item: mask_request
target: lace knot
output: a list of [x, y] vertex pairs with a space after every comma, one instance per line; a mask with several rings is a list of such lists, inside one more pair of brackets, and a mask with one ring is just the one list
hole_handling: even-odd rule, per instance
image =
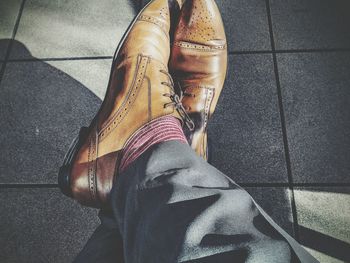
[[187, 113], [181, 101], [183, 97], [183, 93], [180, 88], [179, 91], [180, 95], [176, 94], [175, 90], [174, 83], [171, 76], [167, 71], [161, 70], [160, 71], [160, 72], [165, 74], [169, 77], [170, 83], [166, 82], [161, 82], [161, 84], [170, 87], [171, 91], [171, 93], [166, 93], [162, 95], [168, 97], [169, 97], [171, 101], [170, 103], [165, 103], [164, 108], [171, 106], [173, 106], [178, 112], [185, 124], [189, 129], [191, 131], [195, 130], [195, 125], [194, 123]]

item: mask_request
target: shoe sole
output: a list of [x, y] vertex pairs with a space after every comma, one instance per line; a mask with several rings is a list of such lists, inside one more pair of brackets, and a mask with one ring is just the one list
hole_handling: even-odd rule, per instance
[[[59, 168], [58, 177], [58, 185], [63, 194], [69, 197], [73, 197], [72, 191], [70, 185], [70, 174], [73, 162], [77, 153], [85, 141], [89, 133], [89, 127], [82, 127], [79, 132], [78, 136], [73, 140], [69, 148], [69, 149], [64, 158], [62, 166]], [[127, 29], [118, 45], [113, 57], [113, 59], [108, 87], [110, 87], [111, 77], [112, 79], [112, 74], [115, 64], [116, 60], [121, 48], [134, 25], [137, 21], [142, 12], [155, 0], [152, 0], [147, 4], [143, 7], [130, 24]], [[104, 107], [104, 101], [95, 117], [92, 121], [92, 123], [94, 122], [96, 117], [99, 115], [99, 111]], [[102, 100], [105, 101], [106, 97]], [[108, 94], [108, 92], [105, 93]]]

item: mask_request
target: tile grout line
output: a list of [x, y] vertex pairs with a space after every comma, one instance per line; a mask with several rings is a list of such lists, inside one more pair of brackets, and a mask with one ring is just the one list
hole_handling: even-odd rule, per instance
[[2, 65], [0, 71], [0, 82], [1, 84], [2, 80], [5, 70], [7, 62], [8, 62], [11, 50], [12, 50], [13, 42], [17, 33], [20, 21], [23, 11], [25, 3], [26, 0], [22, 0], [18, 13], [14, 27], [12, 33], [11, 39], [7, 48], [6, 54]]
[[243, 183], [237, 182], [237, 184], [243, 187], [287, 187], [291, 186], [299, 188], [326, 188], [337, 187], [337, 188], [346, 187], [344, 188], [350, 187], [350, 183], [291, 183], [293, 184], [287, 183]]
[[89, 56], [85, 57], [68, 57], [50, 58], [36, 58], [18, 59], [10, 59], [6, 62], [34, 62], [57, 61], [65, 61], [84, 60], [106, 60], [113, 59], [113, 56]]
[[297, 53], [317, 53], [334, 52], [350, 52], [350, 48], [318, 48], [320, 49], [315, 48], [313, 49], [287, 49], [275, 50], [274, 52], [277, 54], [292, 53], [290, 54]]
[[335, 48], [331, 49], [329, 48], [327, 49], [283, 49], [279, 50], [275, 49], [273, 51], [271, 50], [243, 50], [233, 51], [229, 51], [229, 55], [252, 54], [271, 54], [275, 53], [278, 54], [282, 54], [307, 53], [320, 53], [339, 52], [350, 52], [350, 48]]
[[0, 189], [25, 189], [42, 188], [59, 188], [58, 184], [18, 184], [13, 183], [9, 184], [0, 184]]
[[[13, 188], [48, 188], [59, 188], [58, 184], [42, 183], [23, 183], [19, 184], [13, 183], [0, 183], [0, 189]], [[295, 183], [291, 185], [293, 186], [293, 187], [310, 188], [316, 188], [314, 187], [323, 188], [348, 188], [350, 187], [350, 183], [299, 183]], [[277, 188], [288, 188], [290, 185], [289, 183], [242, 183], [238, 182], [236, 183], [242, 187], [268, 188], [272, 188], [270, 187]]]
[[270, 54], [273, 52], [270, 50], [242, 50], [240, 51], [229, 51], [228, 54], [231, 55], [243, 55], [248, 54], [246, 55], [261, 54]]
[[297, 241], [301, 240], [300, 239], [299, 231], [298, 226], [298, 219], [295, 199], [293, 181], [290, 156], [286, 125], [282, 96], [281, 85], [280, 81], [277, 61], [277, 57], [275, 47], [275, 43], [273, 29], [271, 11], [270, 4], [270, 0], [265, 0], [268, 22], [270, 39], [272, 52], [274, 70], [276, 83], [277, 92], [279, 109], [281, 124], [283, 140], [286, 162], [287, 173], [288, 179], [288, 187], [290, 190], [291, 206], [293, 221], [294, 234]]
[[[306, 53], [310, 53], [333, 52], [350, 52], [350, 48], [348, 49], [304, 49], [297, 50], [299, 49], [291, 50], [273, 50], [275, 51], [267, 50], [255, 50], [237, 51], [233, 51], [229, 52], [229, 55], [244, 55], [267, 54], [283, 54]], [[111, 59], [114, 57], [112, 56], [88, 56], [84, 57], [58, 57], [34, 58], [12, 59], [7, 59], [6, 62], [30, 62], [43, 61], [41, 62], [50, 61], [63, 61], [86, 60], [106, 60]], [[5, 62], [5, 60], [0, 60], [1, 64]]]

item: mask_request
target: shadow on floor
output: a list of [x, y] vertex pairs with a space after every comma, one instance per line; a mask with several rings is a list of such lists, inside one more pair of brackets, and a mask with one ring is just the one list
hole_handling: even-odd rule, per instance
[[[96, 96], [86, 87], [67, 74], [38, 59], [31, 57], [30, 61], [14, 62], [7, 62], [1, 85], [0, 96], [1, 110], [0, 114], [1, 140], [2, 153], [0, 157], [0, 183], [57, 183], [56, 178], [58, 168], [73, 136], [77, 133], [80, 127], [88, 124], [97, 111], [101, 103], [100, 99]], [[342, 241], [304, 227], [300, 227], [301, 234], [307, 237], [304, 242], [306, 246], [341, 260], [350, 261], [347, 253], [350, 249], [350, 245]], [[22, 42], [14, 41], [13, 45], [22, 52], [31, 55], [29, 51]], [[10, 40], [3, 38], [0, 42], [0, 49], [7, 47]]]
[[347, 241], [348, 239], [346, 234], [348, 222], [345, 219], [349, 210], [347, 209], [348, 203], [349, 189], [346, 187], [308, 187], [306, 188], [296, 188], [294, 192], [296, 198], [296, 202], [299, 220], [298, 229], [299, 235], [302, 245], [342, 261], [343, 262], [350, 262], [350, 245]]
[[[65, 73], [48, 64], [30, 56], [31, 61], [13, 62], [6, 63], [1, 85], [0, 96], [1, 110], [0, 114], [1, 140], [2, 153], [0, 157], [0, 183], [57, 183], [57, 172], [66, 151], [70, 143], [79, 130], [81, 126], [88, 125], [100, 106], [101, 100], [86, 87]], [[11, 46], [30, 55], [30, 51], [20, 42], [14, 41]], [[9, 39], [1, 39], [0, 44], [0, 49], [7, 46]]]
[[134, 10], [135, 14], [137, 14], [141, 8], [142, 6], [142, 0], [129, 0], [130, 3]]
[[350, 244], [327, 235], [321, 233], [316, 231], [299, 225], [298, 229], [301, 235], [303, 236], [303, 240], [302, 244], [307, 247], [320, 252], [327, 255], [346, 262], [350, 262], [350, 253], [349, 255], [350, 248]]

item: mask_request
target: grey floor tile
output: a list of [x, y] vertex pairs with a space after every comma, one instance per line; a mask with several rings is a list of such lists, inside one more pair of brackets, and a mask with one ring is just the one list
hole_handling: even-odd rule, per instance
[[287, 188], [277, 187], [247, 187], [246, 190], [251, 194], [254, 199], [276, 223], [284, 229], [288, 233], [292, 236], [294, 235], [293, 228], [293, 221], [291, 205], [289, 191]]
[[[57, 183], [57, 172], [66, 151], [71, 141], [82, 125], [88, 125], [100, 106], [101, 100], [85, 86], [68, 74], [44, 62], [37, 61], [35, 62], [13, 62], [7, 63], [3, 79], [0, 88], [0, 99], [2, 107], [0, 114], [0, 143], [2, 151], [0, 158], [0, 183]], [[77, 67], [88, 68], [90, 64], [85, 61], [75, 61]]]
[[349, 134], [350, 128], [350, 52], [337, 53], [331, 52], [329, 53], [318, 53], [288, 54], [278, 55], [278, 62], [288, 137], [293, 175], [296, 182], [312, 182], [316, 183], [325, 182], [350, 182], [350, 138]]
[[327, 188], [300, 188], [295, 190], [295, 199], [297, 211], [301, 243], [307, 247], [314, 256], [321, 262], [350, 262], [350, 230], [349, 226], [350, 218], [350, 187], [329, 187]]
[[271, 4], [271, 10], [276, 47], [278, 49], [291, 49], [334, 48], [350, 48], [350, 18], [349, 14], [350, 10], [350, 2], [346, 0], [328, 1], [330, 0], [294, 0], [290, 1], [280, 0], [270, 0]]
[[287, 182], [287, 175], [285, 161], [283, 142], [281, 131], [280, 118], [278, 107], [278, 101], [273, 70], [272, 57], [269, 55], [237, 55], [235, 56], [230, 56], [229, 63], [230, 62], [226, 83], [218, 103], [217, 109], [212, 118], [209, 125], [209, 137], [212, 142], [213, 165], [225, 173], [237, 182]]
[[43, 189], [0, 189], [0, 197], [2, 201], [0, 208], [0, 237], [1, 252], [0, 252], [1, 262], [44, 262], [71, 262], [76, 255], [82, 248], [87, 240], [98, 225], [97, 210], [82, 207], [70, 199], [63, 196], [58, 189]]
[[46, 62], [46, 63], [63, 72], [79, 82], [92, 92], [98, 97], [103, 100], [108, 83], [110, 74], [112, 59], [107, 59], [97, 60], [84, 60], [54, 61], [50, 61]]
[[[19, 11], [22, 0], [1, 0], [0, 3], [0, 41], [4, 39], [11, 39], [14, 28]], [[9, 42], [8, 41], [6, 45], [1, 45], [0, 48], [0, 60], [3, 60], [5, 58]]]
[[[117, 1], [109, 0], [96, 1], [92, 0], [66, 1], [27, 0], [26, 2], [16, 37], [17, 40], [25, 44], [34, 56], [39, 58], [50, 57], [102, 56], [112, 56], [118, 43], [137, 11], [138, 7], [134, 0]], [[11, 58], [27, 58], [27, 55], [19, 50], [13, 49], [11, 53]]]
[[142, 8], [143, 7], [152, 0], [139, 0], [141, 4]]
[[218, 5], [225, 25], [226, 34], [230, 51], [259, 50], [270, 50], [271, 48], [265, 0], [247, 0], [243, 1], [239, 0], [216, 0]]

